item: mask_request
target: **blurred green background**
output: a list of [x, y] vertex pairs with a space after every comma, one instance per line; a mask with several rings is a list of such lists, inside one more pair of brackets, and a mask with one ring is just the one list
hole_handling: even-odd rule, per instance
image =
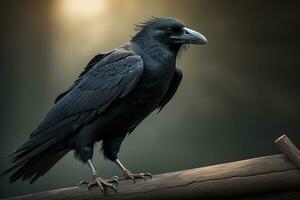
[[[177, 63], [184, 72], [184, 79], [175, 97], [159, 115], [152, 114], [126, 139], [121, 148], [120, 157], [126, 167], [135, 172], [142, 171], [160, 173], [186, 169], [279, 153], [272, 141], [285, 132], [300, 147], [300, 96], [299, 89], [300, 45], [299, 28], [300, 24], [299, 1], [269, 1], [253, 0], [249, 1], [195, 0], [61, 0], [52, 1], [29, 0], [27, 1], [1, 1], [0, 6], [1, 50], [1, 75], [0, 82], [1, 96], [0, 100], [1, 110], [0, 143], [1, 171], [9, 165], [4, 158], [25, 141], [32, 130], [53, 104], [54, 97], [71, 85], [88, 61], [98, 52], [104, 52], [117, 47], [130, 40], [130, 36], [135, 34], [134, 25], [152, 16], [168, 16], [178, 18], [190, 27], [204, 34], [210, 43], [206, 46], [192, 46]], [[82, 180], [92, 178], [89, 169], [73, 158], [73, 154], [68, 154], [52, 170], [33, 185], [22, 182], [9, 184], [7, 176], [0, 178], [0, 197], [4, 197], [76, 185]], [[118, 168], [108, 161], [104, 161], [102, 156], [95, 150], [94, 161], [100, 173], [105, 177], [122, 174]]]

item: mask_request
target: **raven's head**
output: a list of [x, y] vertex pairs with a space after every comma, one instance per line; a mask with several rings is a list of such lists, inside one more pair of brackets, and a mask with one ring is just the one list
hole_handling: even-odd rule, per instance
[[186, 27], [183, 23], [176, 19], [172, 18], [157, 17], [153, 17], [147, 21], [137, 25], [137, 29], [139, 32], [133, 37], [132, 41], [142, 41], [147, 40], [153, 42], [157, 42], [163, 45], [175, 50], [179, 50], [182, 45], [189, 44], [207, 44], [207, 39], [201, 34], [197, 32]]

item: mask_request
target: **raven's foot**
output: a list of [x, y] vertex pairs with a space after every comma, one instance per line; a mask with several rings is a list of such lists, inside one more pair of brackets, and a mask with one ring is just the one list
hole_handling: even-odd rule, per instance
[[124, 177], [121, 179], [119, 180], [123, 180], [130, 179], [135, 183], [137, 178], [138, 179], [143, 179], [145, 182], [147, 177], [151, 179], [152, 177], [151, 173], [145, 173], [141, 172], [143, 173], [134, 174], [129, 171], [130, 170], [125, 169], [124, 172]]
[[91, 190], [91, 188], [96, 187], [102, 188], [101, 189], [104, 194], [107, 190], [109, 188], [113, 189], [115, 193], [117, 193], [117, 189], [116, 185], [118, 185], [118, 178], [119, 177], [115, 176], [111, 179], [112, 180], [106, 181], [100, 177], [100, 176], [95, 173], [94, 176], [94, 180], [91, 182], [82, 181], [81, 180], [80, 185], [87, 185], [88, 189]]

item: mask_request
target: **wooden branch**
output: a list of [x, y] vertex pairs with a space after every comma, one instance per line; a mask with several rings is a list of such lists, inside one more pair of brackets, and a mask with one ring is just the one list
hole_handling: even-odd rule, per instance
[[278, 138], [275, 142], [275, 143], [279, 148], [283, 154], [287, 156], [300, 170], [300, 152], [297, 148], [286, 135], [282, 135], [282, 136]]
[[[109, 192], [109, 199], [137, 199], [176, 198], [219, 199], [229, 198], [233, 199], [241, 197], [244, 199], [274, 199], [278, 197], [283, 200], [293, 197], [292, 199], [300, 199], [300, 172], [293, 163], [283, 155], [274, 155], [235, 162], [200, 168], [181, 171], [156, 175], [152, 179], [145, 182], [141, 181], [134, 184], [129, 181], [120, 181], [118, 194], [114, 196], [113, 192]], [[86, 187], [72, 187], [27, 195], [11, 198], [9, 200], [26, 200], [39, 199], [52, 200], [56, 199], [69, 200], [77, 200], [81, 199], [94, 200], [106, 199], [99, 189], [95, 190], [89, 192]]]
[[[130, 181], [120, 181], [118, 194], [114, 194], [112, 191], [108, 191], [109, 199], [159, 199], [163, 198], [168, 199], [181, 199], [185, 198], [196, 199], [222, 199], [245, 200], [291, 200], [300, 199], [300, 170], [296, 167], [299, 167], [299, 151], [287, 137], [284, 135], [274, 141], [284, 154], [256, 158], [235, 162], [193, 169], [156, 175], [152, 179], [145, 182], [141, 181], [135, 184]], [[8, 200], [30, 200], [39, 199], [52, 200], [56, 199], [67, 200], [77, 200], [81, 199], [92, 200], [107, 199], [97, 187], [96, 190], [90, 191], [85, 187], [73, 187], [71, 188], [59, 189], [11, 198]]]

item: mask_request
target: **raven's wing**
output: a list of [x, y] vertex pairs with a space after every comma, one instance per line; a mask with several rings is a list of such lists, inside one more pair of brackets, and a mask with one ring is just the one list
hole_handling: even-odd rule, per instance
[[101, 60], [106, 56], [113, 52], [114, 51], [111, 51], [107, 53], [98, 54], [92, 58], [84, 69], [82, 73], [80, 74], [78, 78], [69, 89], [64, 92], [60, 94], [56, 97], [55, 102], [56, 103], [64, 96], [68, 93], [79, 83], [81, 79], [95, 64]]
[[132, 51], [124, 51], [118, 50], [104, 57], [98, 62], [76, 82], [74, 87], [56, 103], [39, 126], [38, 129], [42, 129], [52, 125], [70, 116], [76, 115], [88, 112], [95, 112], [99, 114], [105, 110], [112, 102], [118, 98], [122, 98], [132, 90], [139, 81], [143, 71], [143, 62], [140, 56], [135, 55]]
[[[49, 112], [38, 126], [36, 130], [32, 132], [29, 139], [14, 152], [12, 160], [15, 164], [4, 173], [6, 173], [20, 166], [20, 170], [10, 179], [14, 181], [20, 177], [24, 171], [22, 167], [24, 168], [32, 162], [36, 158], [40, 157], [52, 147], [62, 141], [73, 133], [75, 129], [90, 121], [98, 114], [100, 114], [117, 99], [123, 97], [133, 90], [137, 83], [138, 83], [143, 72], [143, 61], [140, 56], [135, 55], [132, 51], [125, 51], [117, 50], [103, 58], [92, 67], [75, 83], [73, 88], [60, 99]], [[28, 177], [33, 175], [28, 172]]]
[[182, 71], [178, 68], [176, 67], [175, 71], [174, 76], [167, 91], [167, 92], [161, 101], [158, 106], [159, 111], [157, 112], [160, 112], [164, 107], [172, 98], [176, 92], [179, 85], [182, 79]]

